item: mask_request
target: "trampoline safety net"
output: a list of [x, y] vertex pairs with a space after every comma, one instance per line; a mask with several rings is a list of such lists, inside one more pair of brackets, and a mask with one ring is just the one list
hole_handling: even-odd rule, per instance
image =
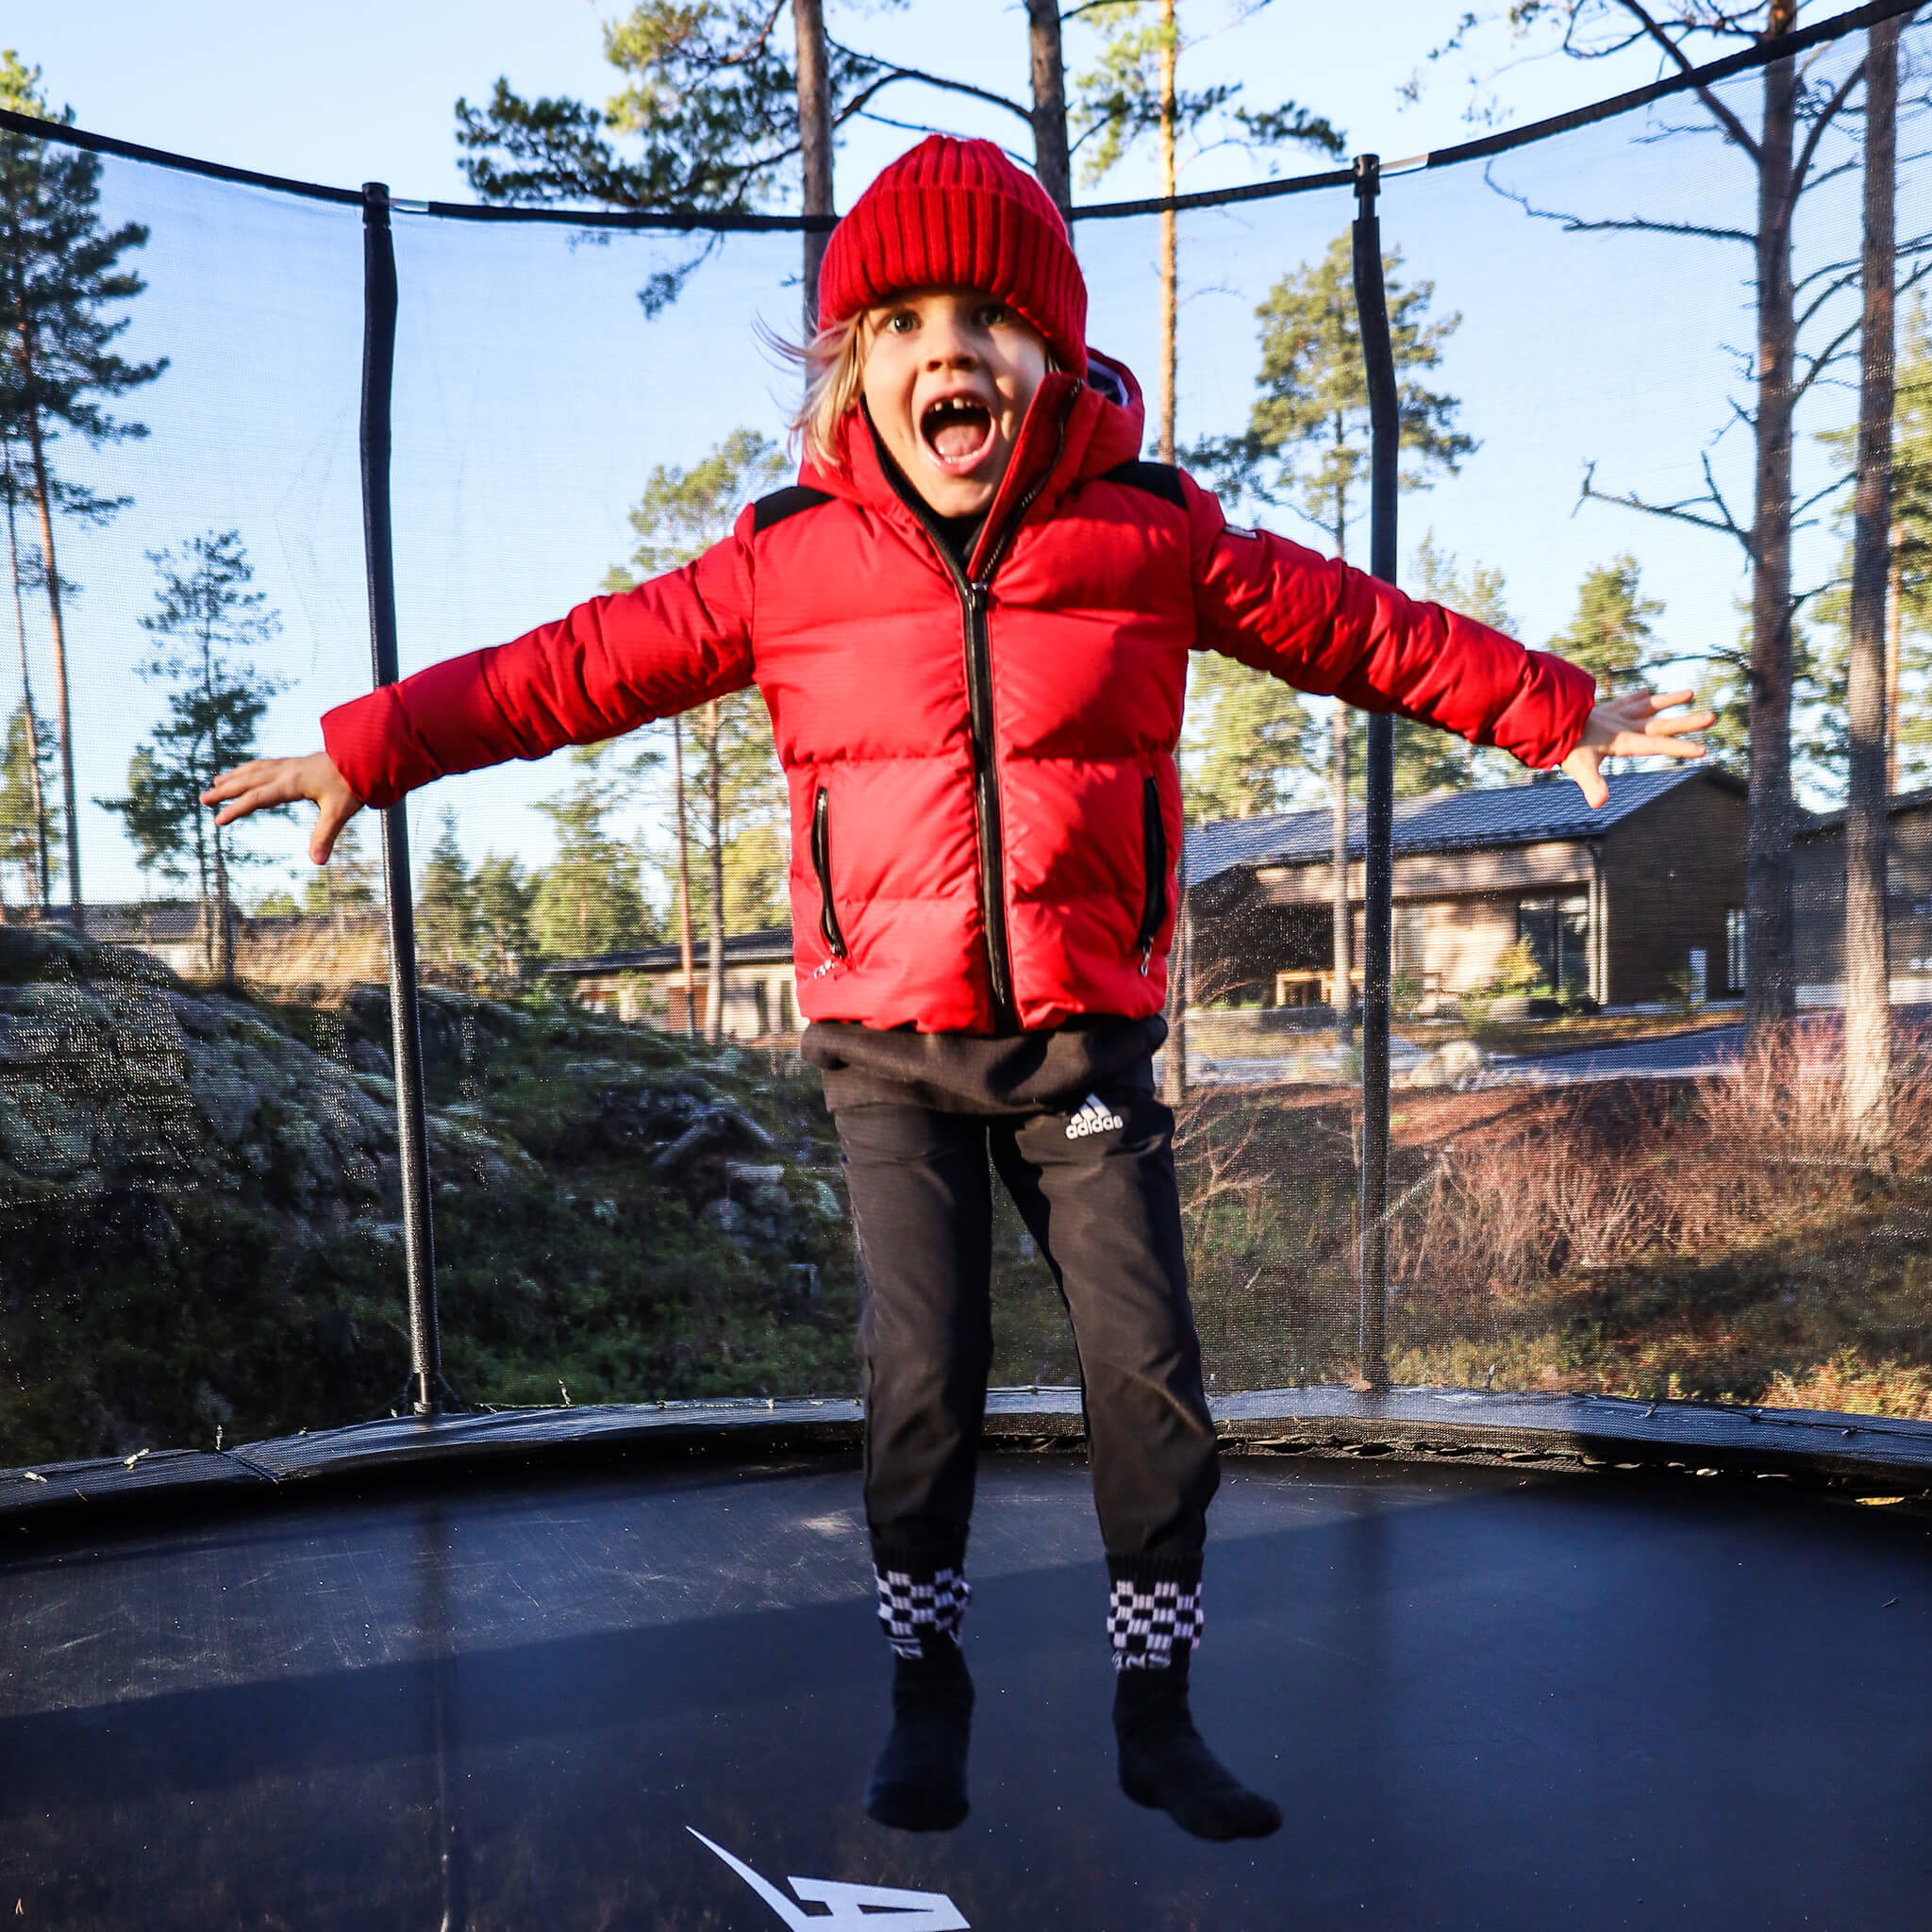
[[[1404, 414], [1398, 580], [1586, 664], [1605, 689], [1694, 687], [1721, 714], [1703, 764], [1615, 763], [1602, 813], [1570, 781], [1402, 722], [1396, 726], [1386, 1328], [1365, 1343], [1360, 991], [1339, 1028], [1331, 703], [1199, 658], [1181, 757], [1189, 834], [1162, 1088], [1174, 1112], [1187, 1255], [1210, 1392], [1387, 1383], [1932, 1415], [1932, 27], [1910, 25], [1900, 49], [1886, 649], [1890, 694], [1881, 1013], [1856, 1000], [1878, 941], [1848, 916], [1848, 691], [1865, 281], [1863, 32], [1810, 48], [1801, 62], [1790, 489], [1783, 512], [1758, 511], [1757, 170], [1721, 124], [1760, 125], [1767, 79], [1756, 69], [1533, 142], [1385, 175], [1378, 213]], [[44, 364], [0, 363], [6, 600], [0, 604], [0, 1465], [233, 1443], [408, 1410], [411, 1369], [407, 1224], [379, 818], [361, 814], [326, 869], [307, 862], [308, 808], [216, 828], [194, 796], [225, 764], [314, 748], [319, 716], [371, 684], [358, 425], [364, 380], [365, 208], [102, 153], [14, 122], [0, 130], [0, 304], [45, 330]], [[835, 1136], [801, 1045], [787, 889], [791, 814], [755, 691], [603, 745], [442, 781], [407, 801], [442, 1404], [470, 1407], [854, 1394], [858, 1263]], [[797, 316], [799, 235], [500, 218], [397, 203], [391, 482], [400, 671], [497, 642], [691, 555], [796, 471], [785, 442], [797, 375], [763, 344]], [[1356, 193], [1339, 179], [1179, 213], [1179, 456], [1242, 521], [1368, 562], [1369, 426], [1347, 264]], [[1047, 1264], [1004, 1198], [994, 1226], [994, 1382], [1066, 1387], [1080, 1368]], [[1094, 342], [1156, 385], [1159, 214], [1078, 219]], [[1784, 613], [1752, 606], [1755, 557], [1790, 543], [1791, 808], [1781, 809], [1770, 749], [1788, 714], [1751, 669]], [[1348, 980], [1363, 974], [1363, 719], [1351, 718]]]

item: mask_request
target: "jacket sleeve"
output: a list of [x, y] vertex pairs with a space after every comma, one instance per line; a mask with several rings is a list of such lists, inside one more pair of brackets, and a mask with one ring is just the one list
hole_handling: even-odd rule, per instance
[[1527, 648], [1498, 631], [1440, 606], [1421, 603], [1364, 573], [1265, 531], [1247, 531], [1227, 525], [1217, 498], [1183, 475], [1191, 526], [1198, 647], [1213, 649], [1313, 693], [1334, 695], [1363, 710], [1393, 711], [1510, 753], [1527, 766], [1555, 767], [1579, 741], [1596, 696], [1593, 677], [1553, 654]]
[[325, 749], [349, 785], [367, 805], [383, 808], [437, 778], [515, 758], [537, 759], [567, 744], [597, 742], [748, 686], [753, 676], [751, 529], [748, 511], [733, 534], [690, 565], [619, 594], [595, 597], [511, 642], [446, 660], [328, 711], [322, 720]]

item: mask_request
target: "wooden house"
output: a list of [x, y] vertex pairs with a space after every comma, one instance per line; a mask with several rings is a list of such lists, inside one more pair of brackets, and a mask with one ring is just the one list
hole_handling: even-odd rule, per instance
[[[1724, 998], [1741, 993], [1746, 786], [1716, 766], [1613, 774], [1607, 806], [1594, 812], [1567, 777], [1396, 801], [1394, 827], [1394, 965], [1399, 997], [1425, 1002], [1491, 987], [1506, 950], [1526, 940], [1550, 989], [1607, 1005]], [[1286, 1006], [1332, 1003], [1332, 815], [1321, 809], [1207, 824], [1188, 836], [1189, 889], [1194, 937], [1193, 1000]], [[1359, 977], [1364, 832], [1361, 806], [1350, 814], [1348, 888], [1357, 924], [1355, 964]]]
[[[1845, 813], [1842, 809], [1807, 818], [1793, 841], [1794, 947], [1799, 1003], [1804, 1006], [1840, 1006], [1844, 996]], [[1894, 1002], [1932, 1002], [1932, 788], [1896, 795], [1890, 800], [1887, 908], [1891, 996]]]

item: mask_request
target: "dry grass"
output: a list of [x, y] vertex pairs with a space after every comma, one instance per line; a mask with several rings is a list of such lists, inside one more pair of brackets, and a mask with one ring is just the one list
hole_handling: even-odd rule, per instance
[[[1402, 1096], [1391, 1177], [1390, 1353], [1396, 1379], [1427, 1384], [1701, 1397], [1932, 1417], [1932, 1066], [1909, 1040], [1895, 1069], [1892, 1158], [1872, 1161], [1842, 1106], [1831, 1027], [1793, 1028], [1736, 1074], [1692, 1082], [1612, 1084], [1557, 1093]], [[1356, 1118], [1346, 1094], [1206, 1094], [1182, 1110], [1176, 1142], [1196, 1313], [1206, 1353], [1224, 1388], [1349, 1380], [1357, 1374]]]
[[300, 934], [246, 935], [236, 945], [236, 974], [244, 985], [270, 997], [343, 989], [358, 984], [388, 985], [389, 964], [385, 929], [377, 919], [342, 920], [333, 932], [308, 924]]

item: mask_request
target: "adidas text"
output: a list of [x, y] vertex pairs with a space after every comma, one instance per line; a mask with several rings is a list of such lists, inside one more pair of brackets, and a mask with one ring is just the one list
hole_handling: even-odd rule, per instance
[[1070, 1120], [1065, 1131], [1069, 1141], [1124, 1127], [1124, 1119], [1111, 1110], [1095, 1095], [1091, 1094]]

